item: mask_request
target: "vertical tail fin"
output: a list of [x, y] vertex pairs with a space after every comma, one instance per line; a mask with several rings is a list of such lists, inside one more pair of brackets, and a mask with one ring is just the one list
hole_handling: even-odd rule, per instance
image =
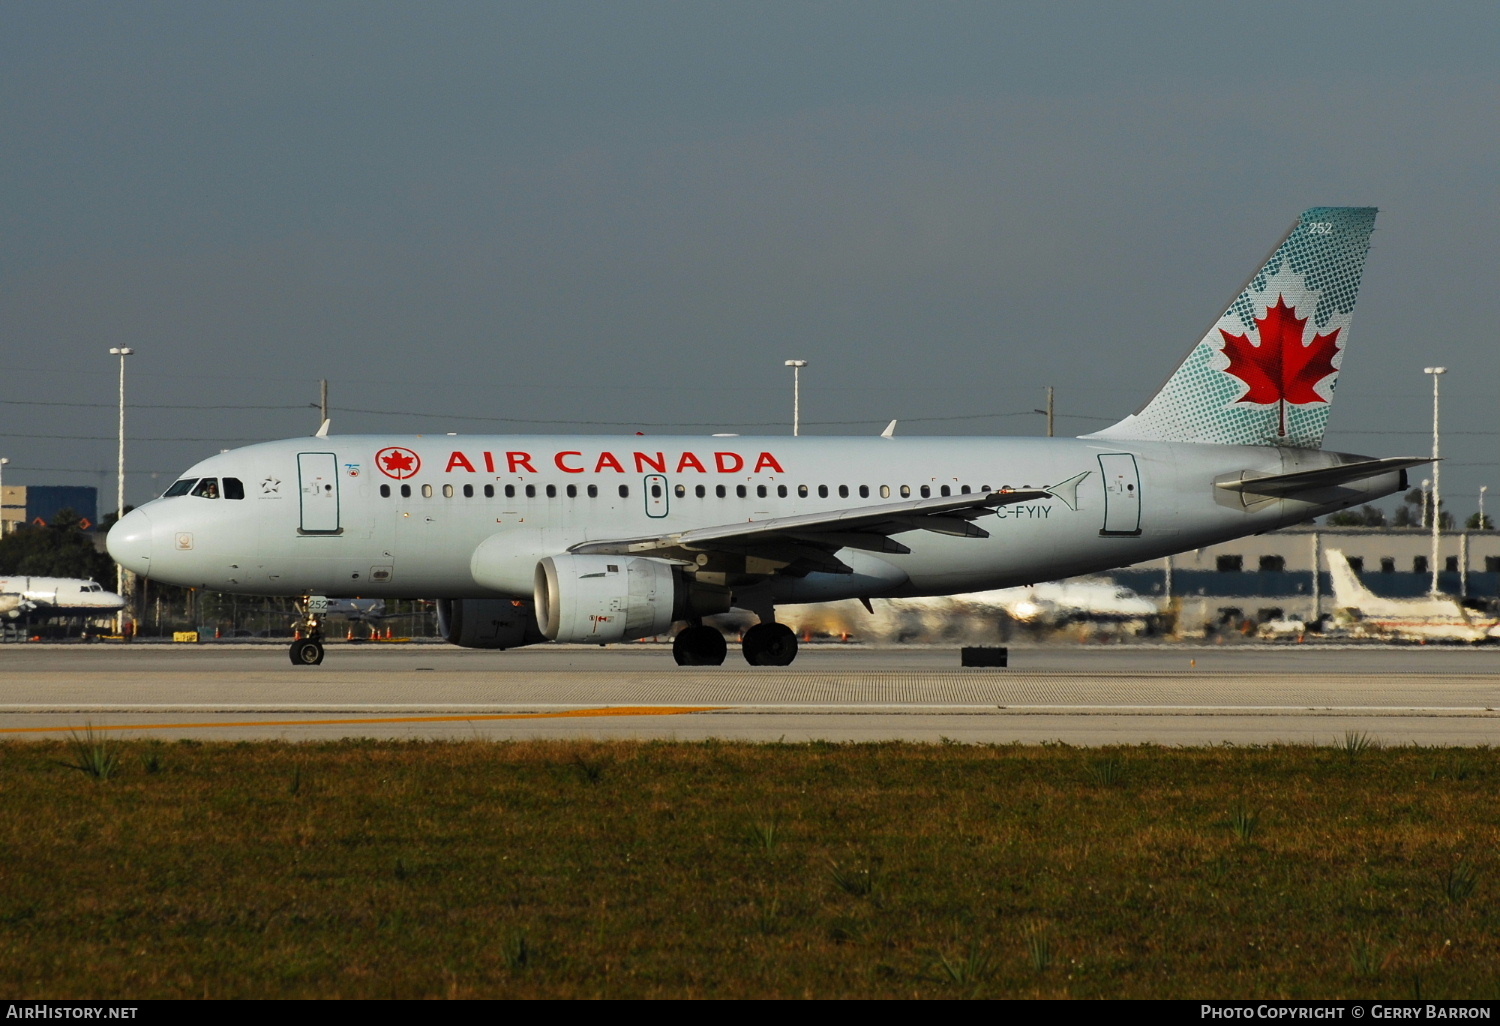
[[1323, 207], [1306, 210], [1256, 273], [1155, 396], [1139, 412], [1090, 437], [1320, 448], [1376, 216], [1376, 208]]
[[1368, 607], [1375, 596], [1363, 584], [1342, 551], [1337, 549], [1328, 549], [1326, 553], [1329, 568], [1335, 603], [1338, 608], [1348, 608], [1363, 609]]

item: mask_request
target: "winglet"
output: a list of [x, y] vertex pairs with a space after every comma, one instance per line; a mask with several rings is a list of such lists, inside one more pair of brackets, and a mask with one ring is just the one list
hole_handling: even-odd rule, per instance
[[1078, 508], [1078, 489], [1083, 480], [1087, 478], [1091, 472], [1086, 470], [1058, 484], [1047, 487], [1045, 491], [1064, 502], [1070, 509], [1076, 512]]
[[331, 418], [327, 419], [324, 419], [321, 425], [313, 437], [323, 438], [327, 438], [331, 424]]
[[893, 419], [881, 434], [881, 437], [889, 439], [894, 437], [897, 423], [897, 420]]

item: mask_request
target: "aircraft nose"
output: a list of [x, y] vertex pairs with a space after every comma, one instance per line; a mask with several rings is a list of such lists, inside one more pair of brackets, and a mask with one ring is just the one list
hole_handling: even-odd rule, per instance
[[106, 539], [106, 546], [110, 557], [126, 569], [143, 576], [149, 576], [152, 551], [152, 524], [146, 513], [139, 509], [129, 513], [111, 528]]

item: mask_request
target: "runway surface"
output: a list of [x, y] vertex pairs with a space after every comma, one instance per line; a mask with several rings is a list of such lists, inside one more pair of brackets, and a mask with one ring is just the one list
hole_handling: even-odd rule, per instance
[[441, 645], [330, 645], [322, 667], [294, 668], [280, 645], [68, 645], [0, 647], [0, 740], [55, 737], [88, 730], [119, 737], [316, 740], [354, 736], [451, 739], [556, 737], [870, 741], [875, 740], [1177, 745], [1294, 743], [1341, 744], [1351, 730], [1389, 744], [1491, 745], [1500, 741], [1500, 649], [1316, 646], [1115, 646], [1012, 648], [1009, 669], [963, 669], [956, 649], [807, 646], [792, 669], [749, 668], [733, 650], [722, 668], [676, 668], [666, 646], [628, 645], [608, 649], [546, 646], [514, 652], [474, 652]]

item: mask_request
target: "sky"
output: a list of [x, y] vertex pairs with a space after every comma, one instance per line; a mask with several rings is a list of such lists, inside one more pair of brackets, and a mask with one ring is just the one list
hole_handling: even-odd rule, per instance
[[147, 501], [197, 459], [239, 444], [314, 432], [319, 379], [328, 379], [334, 432], [791, 433], [791, 358], [801, 358], [804, 434], [876, 434], [894, 417], [902, 434], [1042, 435], [1046, 387], [1055, 387], [1059, 434], [1101, 429], [1144, 404], [1305, 207], [1367, 204], [1381, 208], [1325, 446], [1379, 457], [1431, 452], [1432, 383], [1423, 366], [1443, 364], [1444, 506], [1467, 517], [1483, 484], [1500, 491], [1500, 242], [1500, 5], [1480, 3], [1047, 3], [893, 2], [159, 3], [0, 2], [0, 451], [6, 484], [98, 485], [102, 512], [113, 509], [118, 362], [107, 350], [127, 345], [127, 503]]

